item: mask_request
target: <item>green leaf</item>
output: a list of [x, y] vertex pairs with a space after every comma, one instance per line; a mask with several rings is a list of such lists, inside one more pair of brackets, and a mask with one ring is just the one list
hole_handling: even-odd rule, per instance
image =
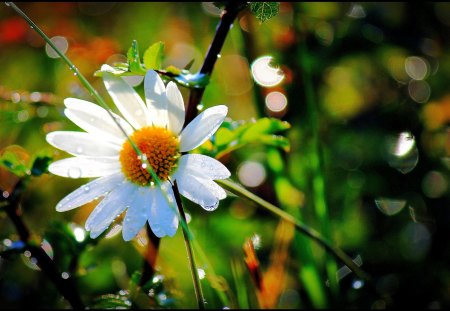
[[162, 40], [151, 45], [144, 53], [143, 59], [145, 67], [148, 69], [154, 69], [158, 70], [161, 69], [162, 63], [164, 56], [164, 42], [163, 44]]
[[261, 118], [254, 123], [250, 125], [248, 129], [242, 134], [241, 141], [252, 141], [256, 139], [263, 134], [269, 134], [288, 129], [290, 128], [290, 124], [288, 122], [282, 121], [278, 119], [268, 118]]
[[220, 146], [228, 144], [232, 142], [236, 135], [235, 134], [233, 131], [227, 128], [222, 127], [217, 130], [215, 137], [215, 142], [217, 146]]
[[195, 61], [195, 59], [192, 59], [184, 68], [184, 70], [190, 70], [190, 69]]
[[264, 22], [275, 16], [279, 13], [279, 9], [280, 3], [278, 2], [251, 2], [250, 5], [250, 9], [251, 11], [256, 17], [258, 19], [262, 22]]
[[138, 44], [136, 40], [133, 40], [132, 44], [127, 53], [127, 57], [129, 66], [129, 71], [136, 74], [141, 74], [141, 75], [146, 73], [145, 67], [141, 64], [141, 60], [140, 60]]
[[131, 302], [127, 299], [128, 298], [123, 296], [112, 294], [106, 294], [99, 297], [94, 300], [94, 304], [90, 308], [97, 309], [130, 309], [131, 307]]
[[289, 140], [285, 137], [273, 134], [290, 128], [290, 123], [273, 118], [262, 118], [254, 122], [236, 122], [224, 121], [211, 140], [210, 148], [207, 150], [204, 144], [203, 151], [207, 153], [211, 156], [219, 158], [224, 155], [230, 152], [245, 146], [251, 143], [257, 143], [281, 148], [287, 152], [290, 150], [290, 145]]

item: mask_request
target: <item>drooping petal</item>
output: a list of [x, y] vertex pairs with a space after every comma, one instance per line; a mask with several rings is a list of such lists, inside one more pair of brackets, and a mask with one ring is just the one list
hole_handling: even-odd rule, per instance
[[91, 231], [90, 234], [91, 238], [97, 238], [103, 231], [107, 229], [114, 219], [120, 215], [127, 207], [134, 196], [134, 192], [137, 190], [137, 186], [129, 182], [123, 182], [121, 186], [116, 188], [101, 201], [87, 219], [85, 226], [87, 231]]
[[[103, 81], [106, 88], [118, 109], [126, 119], [136, 130], [149, 124], [148, 112], [143, 101], [137, 92], [126, 82], [120, 77], [107, 72], [103, 72]], [[103, 65], [102, 67], [108, 65]]]
[[182, 129], [185, 119], [185, 108], [183, 98], [178, 88], [174, 82], [170, 81], [167, 86], [166, 90], [166, 94], [168, 106], [168, 129], [172, 131], [174, 134], [178, 135]]
[[[114, 142], [118, 144], [122, 144], [126, 138], [126, 137], [105, 109], [90, 102], [73, 98], [68, 98], [63, 101], [67, 108], [64, 112], [67, 117], [74, 123], [87, 132], [102, 137], [108, 141]], [[117, 120], [128, 135], [132, 135], [133, 131], [132, 127], [122, 118], [112, 112], [113, 117]]]
[[80, 156], [113, 156], [111, 157], [118, 156], [121, 146], [113, 143], [107, 142], [97, 136], [84, 132], [62, 131], [55, 131], [47, 134], [46, 139], [48, 143], [57, 148], [65, 151], [73, 155]]
[[59, 176], [73, 178], [84, 178], [97, 177], [109, 175], [121, 171], [121, 166], [118, 157], [72, 157], [53, 162], [48, 169], [51, 173]]
[[56, 209], [58, 212], [62, 212], [70, 210], [78, 207], [90, 202], [96, 198], [102, 196], [104, 196], [124, 180], [124, 177], [122, 173], [116, 173], [111, 175], [105, 176], [94, 180], [82, 186], [75, 190], [65, 197], [56, 205]]
[[150, 215], [151, 206], [152, 206], [154, 199], [152, 196], [152, 189], [148, 187], [138, 187], [127, 211], [123, 223], [122, 234], [125, 241], [133, 239], [142, 228], [145, 224]]
[[178, 170], [183, 171], [188, 171], [200, 178], [211, 179], [225, 179], [230, 176], [230, 172], [222, 163], [215, 159], [204, 155], [198, 154], [185, 154], [179, 159], [178, 166]]
[[223, 105], [219, 105], [207, 109], [197, 116], [192, 122], [187, 125], [181, 133], [180, 138], [180, 151], [183, 152], [189, 151], [199, 146], [214, 134], [217, 129], [221, 125], [227, 114], [228, 108]]
[[150, 123], [156, 126], [164, 127], [168, 124], [167, 101], [165, 94], [166, 90], [165, 86], [162, 80], [157, 73], [153, 70], [148, 70], [144, 79], [144, 88], [146, 100], [148, 110], [150, 119]]
[[[156, 236], [161, 237], [167, 235], [171, 237], [176, 233], [178, 226], [178, 215], [176, 209], [176, 205], [174, 197], [173, 191], [169, 183], [164, 183], [161, 188], [166, 192], [168, 197], [166, 199], [161, 189], [157, 188], [155, 190], [155, 201], [153, 207], [152, 205], [151, 213], [149, 217], [149, 223], [153, 231], [153, 227], [159, 227], [161, 230], [157, 232], [154, 232]], [[171, 208], [167, 199], [169, 199], [171, 203], [173, 203]]]
[[225, 191], [211, 180], [204, 179], [200, 179], [196, 176], [192, 175], [185, 171], [178, 171], [174, 175], [174, 179], [176, 179], [179, 188], [180, 194], [181, 194], [188, 199], [198, 204], [207, 211], [211, 211], [215, 210], [218, 206], [219, 200], [226, 197]]

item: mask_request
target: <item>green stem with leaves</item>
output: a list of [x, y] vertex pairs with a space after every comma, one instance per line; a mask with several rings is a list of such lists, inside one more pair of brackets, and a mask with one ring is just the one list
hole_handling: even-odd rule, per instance
[[276, 206], [266, 201], [237, 184], [229, 180], [216, 180], [217, 183], [225, 189], [240, 197], [245, 198], [284, 220], [294, 225], [296, 229], [318, 243], [320, 245], [326, 250], [350, 268], [357, 276], [366, 281], [370, 281], [371, 277], [357, 265], [353, 261], [346, 253], [339, 248], [334, 246], [318, 232], [304, 224], [300, 222], [292, 216]]

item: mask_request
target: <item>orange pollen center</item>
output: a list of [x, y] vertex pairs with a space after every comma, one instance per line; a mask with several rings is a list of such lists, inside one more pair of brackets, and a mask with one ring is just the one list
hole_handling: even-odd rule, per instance
[[[164, 181], [167, 180], [176, 164], [176, 162], [179, 157], [179, 140], [169, 131], [164, 128], [156, 127], [144, 127], [134, 132], [130, 139], [134, 142], [148, 162], [159, 179]], [[128, 140], [123, 144], [120, 154], [120, 160], [122, 167], [122, 171], [129, 180], [140, 185], [148, 185], [153, 182], [153, 178], [147, 169], [147, 164], [140, 158]]]

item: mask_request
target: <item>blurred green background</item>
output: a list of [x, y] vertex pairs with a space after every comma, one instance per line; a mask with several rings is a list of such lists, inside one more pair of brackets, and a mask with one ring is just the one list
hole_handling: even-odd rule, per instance
[[[202, 101], [203, 108], [223, 104], [229, 107], [229, 122], [270, 117], [288, 121], [292, 127], [281, 133], [290, 140], [290, 150], [276, 148], [257, 141], [224, 155], [220, 159], [232, 171], [232, 179], [326, 235], [372, 275], [376, 291], [337, 262], [338, 288], [329, 283], [326, 266], [327, 258], [322, 249], [264, 210], [231, 195], [211, 214], [185, 200], [191, 220], [189, 224], [209, 262], [197, 256], [208, 308], [259, 308], [263, 299], [272, 308], [293, 308], [332, 307], [381, 309], [395, 307], [450, 308], [450, 205], [448, 188], [450, 161], [449, 121], [450, 117], [450, 3], [282, 3], [277, 16], [261, 24], [248, 10], [241, 12], [227, 38]], [[194, 58], [191, 73], [200, 68], [220, 18], [220, 10], [211, 3], [61, 3], [40, 3], [18, 4], [59, 46], [102, 95], [111, 103], [101, 80], [92, 75], [104, 63], [126, 62], [126, 53], [133, 40], [137, 40], [142, 51], [157, 41], [165, 42], [164, 68], [170, 65], [183, 68]], [[63, 98], [72, 97], [93, 101], [74, 75], [35, 32], [6, 5], [0, 6], [0, 157], [12, 153], [28, 167], [35, 155], [48, 155], [57, 160], [68, 156], [46, 144], [45, 133], [57, 130], [79, 130], [63, 115]], [[83, 301], [88, 305], [104, 294], [126, 295], [132, 274], [141, 269], [146, 234], [127, 244], [118, 233], [94, 242], [84, 239], [84, 222], [95, 204], [89, 204], [67, 213], [56, 213], [55, 208], [57, 201], [88, 180], [72, 180], [45, 174], [32, 179], [22, 197], [23, 218], [37, 239], [42, 239], [60, 269], [76, 279]], [[68, 307], [55, 287], [25, 254], [0, 254], [0, 307]], [[134, 307], [152, 307], [196, 308], [196, 304], [181, 228], [174, 238], [162, 238], [158, 261], [159, 275], [165, 288], [157, 295], [132, 301]], [[268, 288], [259, 294], [245, 265], [243, 245], [251, 238]], [[4, 250], [19, 238], [6, 214], [0, 212], [0, 241]], [[0, 170], [0, 187], [6, 200], [18, 179], [2, 166]], [[267, 55], [281, 72], [275, 73], [266, 64]], [[186, 104], [190, 90], [181, 88]], [[134, 85], [141, 81], [137, 79], [128, 81]]]

